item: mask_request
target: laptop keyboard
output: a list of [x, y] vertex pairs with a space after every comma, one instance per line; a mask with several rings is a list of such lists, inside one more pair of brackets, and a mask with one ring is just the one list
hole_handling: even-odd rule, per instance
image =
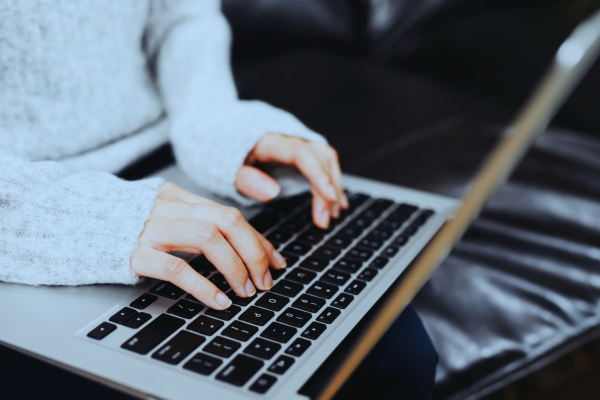
[[[170, 282], [161, 282], [88, 333], [88, 337], [100, 341], [118, 329], [132, 329], [132, 336], [121, 345], [123, 349], [142, 355], [149, 354], [154, 361], [176, 366], [239, 387], [253, 381], [247, 390], [265, 394], [331, 325], [345, 314], [346, 309], [411, 238], [434, 212], [420, 209], [416, 206], [358, 193], [349, 194], [350, 209], [341, 213], [340, 219], [332, 220], [328, 230], [321, 230], [312, 223], [310, 195], [305, 194], [271, 204], [249, 223], [265, 235], [283, 255], [289, 265], [285, 270], [272, 271], [274, 286], [269, 292], [260, 292], [252, 298], [240, 298], [233, 292], [224, 278], [204, 256], [198, 256], [189, 263], [193, 268], [206, 277], [232, 299], [233, 305], [222, 311], [212, 310]], [[159, 298], [172, 300], [171, 305], [155, 318], [143, 311]]]

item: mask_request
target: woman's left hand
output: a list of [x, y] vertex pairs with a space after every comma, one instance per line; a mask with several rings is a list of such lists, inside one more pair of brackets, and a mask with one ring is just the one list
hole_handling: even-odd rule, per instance
[[316, 225], [324, 229], [328, 228], [331, 217], [338, 218], [341, 209], [347, 209], [349, 204], [341, 183], [341, 171], [336, 151], [330, 146], [283, 135], [273, 134], [268, 134], [259, 141], [247, 158], [244, 166], [240, 168], [236, 180], [236, 188], [245, 195], [260, 201], [270, 201], [280, 193], [280, 187], [274, 179], [262, 171], [252, 166], [255, 162], [276, 163], [296, 166], [300, 171], [310, 182], [313, 195], [313, 219]]

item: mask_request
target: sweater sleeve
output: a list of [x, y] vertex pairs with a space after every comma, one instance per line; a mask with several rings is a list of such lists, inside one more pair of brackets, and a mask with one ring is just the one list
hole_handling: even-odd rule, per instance
[[73, 173], [57, 162], [31, 162], [15, 157], [0, 148], [0, 246], [0, 281], [37, 285], [74, 285], [104, 283], [132, 284], [137, 282], [137, 278], [130, 268], [130, 258], [136, 246], [138, 238], [150, 214], [162, 180], [157, 178], [128, 183], [110, 174], [102, 172], [85, 172]]
[[196, 183], [219, 195], [232, 198], [245, 205], [254, 202], [238, 192], [234, 184], [238, 171], [249, 153], [263, 136], [270, 133], [275, 133], [298, 137], [306, 140], [326, 143], [325, 139], [309, 129], [291, 114], [259, 101], [239, 101], [231, 70], [230, 59], [231, 32], [226, 20], [220, 11], [220, 2], [216, 0], [158, 1], [153, 3], [146, 39], [148, 56], [155, 61], [158, 84], [171, 126], [171, 137], [178, 164]]

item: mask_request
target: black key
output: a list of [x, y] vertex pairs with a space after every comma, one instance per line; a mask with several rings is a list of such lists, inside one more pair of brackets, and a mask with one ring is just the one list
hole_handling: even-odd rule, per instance
[[378, 271], [378, 270], [371, 268], [367, 268], [361, 272], [357, 278], [358, 279], [369, 282], [377, 275]]
[[270, 311], [254, 306], [250, 306], [246, 311], [240, 315], [239, 319], [254, 324], [262, 326], [266, 324], [270, 320], [274, 317], [274, 313]]
[[256, 304], [262, 307], [275, 311], [280, 311], [284, 306], [288, 304], [290, 300], [286, 297], [280, 296], [276, 294], [272, 293], [266, 293], [258, 300]]
[[241, 308], [237, 306], [233, 305], [230, 306], [230, 307], [224, 310], [218, 310], [210, 309], [205, 312], [205, 315], [228, 321], [230, 320], [241, 311]]
[[362, 234], [363, 229], [359, 229], [355, 227], [350, 227], [346, 226], [340, 230], [339, 234], [342, 235], [349, 237], [354, 239]]
[[396, 238], [393, 243], [397, 246], [402, 246], [408, 242], [409, 238], [409, 237], [403, 234], [402, 234]]
[[346, 293], [342, 293], [330, 304], [333, 306], [341, 309], [345, 309], [353, 300], [355, 298], [351, 295]]
[[270, 272], [273, 280], [276, 280], [280, 278], [286, 271], [286, 269], [281, 269], [277, 270], [273, 269], [270, 269]]
[[189, 355], [193, 351], [201, 345], [206, 339], [202, 336], [185, 331], [181, 331], [176, 335], [152, 355], [152, 358], [165, 362], [172, 365], [176, 365]]
[[260, 336], [282, 343], [286, 343], [297, 333], [297, 329], [275, 322], [273, 322], [262, 332]]
[[372, 251], [364, 249], [362, 249], [358, 247], [353, 247], [345, 256], [363, 261], [369, 260], [368, 259], [373, 255]]
[[230, 290], [230, 286], [223, 275], [221, 274], [214, 274], [209, 280], [220, 290], [224, 292], [226, 292], [229, 288]]
[[204, 335], [211, 336], [222, 327], [224, 323], [218, 320], [208, 317], [204, 315], [201, 315], [187, 326], [187, 329]]
[[380, 217], [382, 213], [382, 211], [377, 209], [368, 208], [359, 214], [358, 218], [363, 219], [375, 220], [376, 219]]
[[325, 300], [317, 297], [311, 296], [306, 294], [302, 294], [292, 305], [293, 307], [313, 313], [319, 311], [325, 304]]
[[248, 305], [257, 298], [257, 296], [247, 297], [241, 297], [236, 294], [232, 291], [228, 296], [232, 301], [232, 303], [242, 307]]
[[284, 252], [288, 252], [297, 255], [301, 256], [307, 253], [312, 249], [312, 245], [307, 243], [301, 242], [297, 241], [295, 241], [287, 245], [283, 250]]
[[132, 318], [138, 314], [138, 312], [130, 308], [126, 307], [125, 307], [109, 318], [109, 321], [119, 324], [123, 325], [124, 324], [131, 318]]
[[213, 372], [222, 364], [222, 360], [202, 353], [197, 353], [186, 364], [184, 364], [183, 368], [203, 375], [209, 375]]
[[364, 218], [354, 218], [347, 226], [347, 227], [354, 228], [359, 230], [363, 230], [367, 228], [372, 224], [373, 220]]
[[278, 379], [268, 374], [263, 374], [250, 386], [249, 390], [261, 394], [263, 394], [267, 392]]
[[312, 221], [312, 206], [308, 206], [299, 212], [292, 218], [291, 222], [304, 223], [304, 226], [308, 223]]
[[359, 243], [359, 246], [372, 250], [378, 250], [383, 244], [384, 243], [380, 240], [372, 240], [367, 238], [363, 238]]
[[392, 232], [388, 230], [385, 230], [377, 228], [377, 229], [372, 230], [367, 237], [367, 239], [371, 240], [375, 240], [384, 241], [388, 239], [392, 236]]
[[399, 247], [393, 245], [389, 245], [382, 253], [383, 256], [390, 257], [390, 258], [397, 254], [399, 250]]
[[427, 220], [427, 218], [422, 215], [420, 215], [415, 219], [413, 220], [411, 225], [418, 227], [422, 226]]
[[344, 272], [338, 271], [334, 269], [329, 269], [321, 278], [322, 280], [326, 282], [334, 284], [340, 286], [345, 284], [350, 278], [350, 274]]
[[386, 219], [378, 225], [376, 229], [379, 230], [387, 230], [391, 232], [393, 232], [397, 230], [403, 225], [403, 220], [402, 222], [398, 221], [394, 221]]
[[312, 317], [312, 315], [306, 312], [302, 311], [292, 308], [287, 308], [277, 319], [277, 321], [291, 325], [297, 327], [301, 327], [305, 325]]
[[312, 322], [308, 327], [301, 335], [303, 337], [314, 340], [318, 338], [326, 329], [326, 325], [316, 322]]
[[225, 358], [230, 357], [235, 351], [241, 347], [241, 343], [219, 336], [217, 336], [209, 343], [203, 348], [203, 351]]
[[228, 365], [217, 374], [216, 379], [232, 384], [236, 386], [244, 386], [248, 380], [264, 366], [264, 362], [241, 354], [235, 357]]
[[311, 343], [310, 341], [304, 339], [298, 338], [285, 350], [285, 354], [289, 354], [298, 357], [302, 356], [303, 353], [310, 347]]
[[351, 258], [343, 258], [337, 262], [333, 267], [334, 268], [340, 269], [351, 273], [355, 273], [356, 272], [362, 267], [363, 263], [362, 261], [350, 259]]
[[327, 307], [323, 312], [317, 319], [317, 321], [329, 324], [333, 323], [337, 317], [341, 314], [341, 312], [338, 308]]
[[165, 314], [159, 316], [121, 345], [122, 348], [144, 355], [147, 353], [180, 328], [185, 324], [185, 320]]
[[279, 282], [272, 288], [272, 292], [284, 295], [290, 297], [294, 297], [303, 289], [303, 285], [283, 279]]
[[211, 272], [216, 270], [213, 264], [207, 259], [205, 255], [199, 255], [189, 262], [189, 265], [195, 270], [205, 276], [209, 275]]
[[135, 316], [128, 320], [124, 325], [128, 327], [133, 329], [137, 329], [139, 328], [151, 319], [152, 317], [151, 315], [143, 312], [140, 312]]
[[185, 297], [185, 299], [191, 301], [196, 302], [202, 304], [202, 302], [197, 299], [190, 294], [187, 294]]
[[87, 336], [93, 339], [100, 340], [101, 340], [117, 329], [116, 325], [105, 322], [103, 322], [97, 327], [88, 333]]
[[131, 307], [142, 310], [149, 306], [151, 304], [155, 301], [156, 301], [157, 297], [152, 295], [148, 293], [144, 293], [144, 294], [135, 300], [130, 304], [130, 308]]
[[306, 222], [296, 221], [292, 220], [285, 223], [281, 226], [280, 225], [280, 229], [287, 231], [294, 234], [298, 232], [303, 229], [306, 225]]
[[245, 348], [244, 353], [250, 354], [260, 358], [266, 359], [270, 359], [281, 349], [281, 345], [261, 338], [256, 338], [250, 345]]
[[317, 244], [323, 239], [324, 235], [322, 232], [317, 232], [312, 230], [308, 230], [308, 231], [302, 234], [298, 239], [300, 241], [312, 244]]
[[259, 330], [256, 327], [239, 321], [234, 321], [228, 327], [223, 330], [222, 335], [230, 337], [237, 340], [243, 341], [247, 341]]
[[421, 215], [426, 217], [427, 218], [428, 218], [435, 214], [435, 211], [430, 209], [427, 209], [423, 211]]
[[338, 291], [338, 287], [330, 284], [318, 281], [310, 287], [306, 292], [320, 297], [329, 299]]
[[385, 211], [386, 210], [393, 204], [392, 200], [381, 198], [379, 198], [374, 200], [372, 204], [367, 208], [372, 209], [376, 209], [381, 211]]
[[360, 294], [361, 291], [366, 287], [366, 283], [362, 281], [354, 280], [347, 288], [346, 286], [345, 292], [356, 295]]
[[190, 319], [194, 317], [204, 309], [204, 306], [195, 302], [184, 300], [180, 300], [175, 304], [168, 309], [167, 312], [174, 315], [187, 319]]
[[151, 293], [174, 300], [180, 298], [185, 292], [181, 289], [169, 282], [161, 282], [150, 291]]
[[404, 229], [404, 230], [402, 233], [402, 235], [411, 236], [415, 234], [417, 232], [418, 228], [412, 225], [411, 225]]
[[389, 259], [385, 257], [377, 257], [370, 263], [369, 267], [374, 267], [380, 269], [387, 265], [389, 261]]
[[286, 279], [300, 283], [305, 284], [309, 283], [316, 278], [317, 274], [313, 272], [300, 268], [295, 268], [286, 275]]
[[[281, 253], [286, 262], [287, 266], [287, 268], [289, 268], [293, 266], [298, 262], [299, 258], [298, 256], [288, 253]], [[278, 271], [282, 271], [283, 273], [283, 269]]]
[[333, 237], [326, 242], [326, 245], [342, 249], [344, 249], [350, 245], [353, 241], [353, 238], [345, 235], [338, 234]]
[[278, 358], [268, 369], [269, 372], [272, 372], [280, 375], [285, 373], [291, 366], [295, 361], [293, 358], [286, 356], [282, 355], [278, 357]]
[[320, 272], [329, 265], [330, 261], [330, 260], [313, 256], [312, 255], [303, 260], [301, 264], [302, 267], [308, 268], [315, 271]]
[[270, 241], [271, 243], [276, 244], [282, 244], [288, 241], [292, 236], [292, 234], [278, 229], [268, 235], [267, 235], [266, 239]]
[[349, 201], [351, 209], [355, 209], [359, 207], [371, 197], [367, 195], [360, 193], [356, 193], [355, 195], [349, 198]]
[[331, 260], [332, 260], [338, 257], [341, 252], [339, 249], [333, 247], [327, 246], [322, 246], [315, 250], [313, 254], [313, 255]]

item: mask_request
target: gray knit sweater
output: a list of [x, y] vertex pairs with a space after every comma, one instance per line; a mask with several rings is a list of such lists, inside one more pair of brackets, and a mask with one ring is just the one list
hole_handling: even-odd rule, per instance
[[235, 189], [234, 183], [238, 169], [258, 140], [267, 133], [281, 133], [318, 141], [324, 141], [291, 115], [261, 102], [247, 102], [238, 100], [229, 65], [230, 34], [218, 0], [5, 0], [0, 3], [0, 192], [0, 281], [34, 284], [72, 285], [98, 283], [135, 283], [136, 279], [130, 268], [130, 258], [146, 221], [149, 217], [161, 183], [160, 179], [125, 182], [111, 175], [166, 142], [172, 142], [179, 166], [199, 184], [221, 195], [247, 202]]

